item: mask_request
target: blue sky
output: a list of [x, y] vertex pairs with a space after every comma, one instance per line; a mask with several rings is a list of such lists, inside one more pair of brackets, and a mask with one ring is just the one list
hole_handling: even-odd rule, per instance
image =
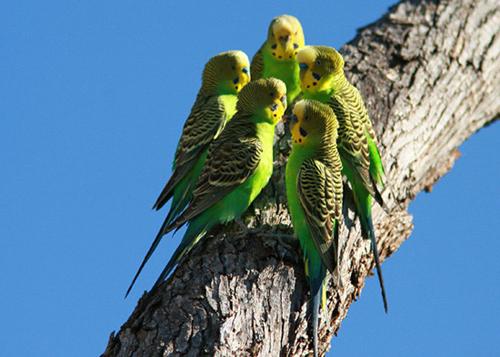
[[[270, 18], [283, 13], [295, 14], [302, 21], [308, 42], [339, 47], [354, 36], [355, 29], [377, 19], [393, 1], [370, 1], [330, 2], [325, 9], [310, 2], [232, 2], [102, 1], [16, 1], [0, 3], [0, 163], [2, 170], [0, 181], [0, 316], [0, 356], [96, 356], [104, 350], [110, 331], [117, 330], [130, 314], [143, 290], [150, 288], [180, 238], [166, 240], [143, 273], [129, 299], [123, 300], [124, 292], [164, 216], [150, 210], [169, 173], [170, 162], [183, 123], [199, 87], [200, 72], [208, 57], [227, 49], [242, 49], [251, 56], [263, 41]], [[480, 132], [462, 146], [463, 155], [452, 172], [441, 180], [431, 194], [421, 194], [410, 208], [415, 217], [415, 230], [408, 242], [383, 266], [390, 301], [390, 315], [383, 314], [375, 279], [369, 279], [360, 300], [354, 304], [333, 345], [334, 356], [362, 356], [369, 352], [376, 356], [493, 356], [498, 350], [496, 340], [500, 333], [500, 287], [497, 283], [500, 272], [497, 214], [500, 210], [498, 181], [500, 164], [498, 155], [491, 155], [500, 134], [498, 123]]]

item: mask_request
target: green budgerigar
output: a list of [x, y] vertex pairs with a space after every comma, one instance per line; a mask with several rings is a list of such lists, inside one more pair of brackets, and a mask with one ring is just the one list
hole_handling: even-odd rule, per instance
[[382, 207], [386, 208], [380, 193], [384, 186], [384, 170], [377, 144], [377, 140], [367, 111], [360, 93], [353, 85], [349, 83], [344, 73], [344, 61], [342, 57], [334, 48], [323, 46], [307, 46], [298, 52], [297, 58], [300, 68], [301, 87], [305, 98], [314, 99], [327, 104], [333, 109], [339, 123], [338, 136], [338, 149], [343, 163], [343, 171], [349, 182], [352, 190], [356, 208], [361, 224], [364, 236], [370, 239], [380, 285], [385, 312], [388, 308], [387, 301], [372, 218], [372, 202], [374, 198]]
[[255, 79], [275, 77], [281, 80], [287, 85], [287, 97], [288, 103], [292, 103], [300, 92], [299, 66], [296, 57], [298, 50], [304, 46], [304, 35], [302, 27], [298, 19], [289, 15], [282, 15], [273, 19], [270, 24], [268, 31], [267, 39], [252, 59], [251, 66], [252, 78]]
[[324, 285], [327, 271], [333, 273], [338, 263], [338, 235], [342, 212], [342, 197], [343, 191], [342, 172], [342, 165], [336, 145], [338, 124], [335, 115], [329, 106], [313, 100], [301, 100], [295, 105], [289, 122], [292, 139], [292, 150], [286, 166], [286, 188], [288, 204], [294, 231], [299, 240], [302, 249], [306, 273], [310, 285], [312, 304], [311, 308], [312, 316], [314, 356], [318, 356], [318, 320], [321, 297], [325, 308], [325, 299], [326, 289]]
[[187, 229], [181, 242], [155, 284], [153, 289], [163, 281], [177, 264], [213, 226], [240, 218], [268, 182], [273, 172], [273, 142], [275, 125], [281, 120], [286, 109], [286, 86], [282, 81], [275, 79], [262, 79], [248, 83], [238, 95], [237, 112], [218, 138], [210, 144], [206, 160], [193, 193], [193, 198], [185, 210], [170, 224], [162, 228], [159, 234], [165, 234], [187, 223]]
[[250, 80], [249, 59], [243, 51], [227, 51], [212, 57], [205, 66], [202, 77], [202, 83], [195, 102], [185, 123], [177, 148], [173, 164], [173, 172], [154, 205], [154, 209], [159, 210], [171, 199], [171, 206], [160, 232], [152, 244], [141, 264], [127, 292], [127, 296], [137, 278], [159, 243], [163, 235], [163, 228], [169, 225], [187, 205], [192, 198], [192, 193], [205, 161], [209, 144], [220, 135], [226, 124], [236, 112], [237, 95]]

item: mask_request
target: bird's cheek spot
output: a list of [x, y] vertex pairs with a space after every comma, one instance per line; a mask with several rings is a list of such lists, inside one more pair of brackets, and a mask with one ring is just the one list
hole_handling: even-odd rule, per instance
[[237, 86], [236, 84], [235, 89], [238, 90], [239, 88], [238, 84]]
[[276, 43], [275, 45], [274, 43], [271, 47], [272, 49], [276, 49], [277, 47]]
[[281, 57], [283, 56], [278, 56], [279, 59], [283, 58]]
[[289, 55], [289, 59], [293, 58], [291, 57], [293, 56]]
[[313, 82], [313, 86], [316, 86], [317, 84], [317, 82]]
[[274, 53], [273, 51], [272, 54], [275, 58], [276, 54], [275, 51]]
[[310, 88], [310, 85], [307, 85], [307, 88]]
[[299, 140], [299, 143], [302, 143], [302, 138], [299, 138], [298, 142]]

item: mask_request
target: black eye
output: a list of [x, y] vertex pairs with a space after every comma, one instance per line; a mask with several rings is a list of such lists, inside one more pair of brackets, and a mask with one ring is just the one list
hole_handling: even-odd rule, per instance
[[301, 135], [302, 136], [304, 137], [308, 135], [307, 131], [305, 130], [301, 127], [300, 126], [299, 131]]
[[316, 63], [315, 61], [316, 65], [321, 65], [321, 61], [318, 59], [317, 61], [316, 59]]
[[242, 70], [243, 73], [248, 74], [249, 73], [249, 69], [246, 67], [245, 66]]
[[296, 43], [293, 44], [294, 49], [296, 49], [300, 46]]
[[277, 44], [273, 44], [271, 47], [272, 49], [276, 49], [277, 48]]

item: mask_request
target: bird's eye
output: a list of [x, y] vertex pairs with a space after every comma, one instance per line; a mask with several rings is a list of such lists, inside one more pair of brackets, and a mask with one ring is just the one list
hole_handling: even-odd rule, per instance
[[315, 61], [316, 65], [321, 65], [321, 61], [318, 59], [317, 61], [316, 59], [316, 63]]
[[301, 70], [306, 70], [308, 67], [309, 66], [305, 63], [299, 63], [299, 66]]
[[294, 43], [293, 46], [294, 49], [296, 49], [300, 46], [296, 43]]
[[277, 110], [278, 106], [275, 102], [274, 104], [271, 105], [271, 109], [273, 112]]
[[276, 49], [277, 48], [277, 44], [273, 44], [271, 47], [272, 49]]
[[299, 131], [301, 136], [306, 137], [308, 134], [306, 130], [305, 130], [301, 127], [300, 126]]
[[249, 69], [246, 67], [245, 66], [242, 70], [243, 73], [248, 74], [249, 73]]

